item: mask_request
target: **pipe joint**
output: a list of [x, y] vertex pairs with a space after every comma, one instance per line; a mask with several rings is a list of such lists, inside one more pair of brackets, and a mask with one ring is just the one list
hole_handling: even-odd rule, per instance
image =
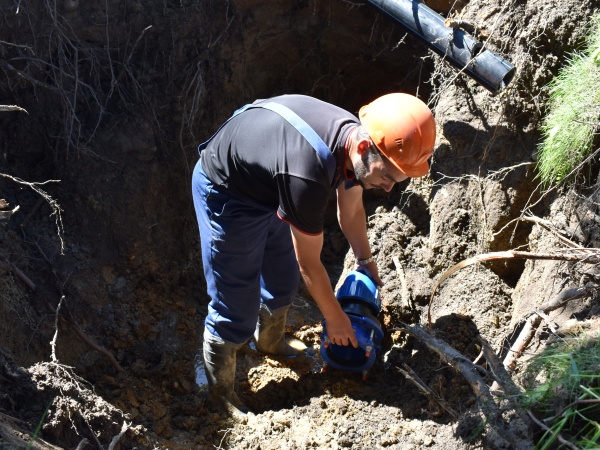
[[360, 271], [352, 271], [347, 276], [336, 295], [342, 309], [349, 317], [358, 342], [358, 348], [337, 345], [330, 342], [327, 334], [325, 319], [322, 323], [323, 329], [320, 352], [325, 367], [332, 367], [339, 370], [362, 373], [364, 378], [375, 362], [381, 348], [381, 342], [384, 336], [380, 323], [377, 317], [381, 310], [381, 301], [378, 287], [369, 276]]

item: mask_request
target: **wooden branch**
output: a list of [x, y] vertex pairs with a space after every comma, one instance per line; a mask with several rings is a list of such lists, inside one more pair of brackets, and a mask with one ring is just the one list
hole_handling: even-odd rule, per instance
[[[526, 320], [525, 324], [518, 337], [511, 347], [507, 355], [504, 360], [503, 365], [507, 370], [512, 370], [515, 368], [517, 359], [528, 346], [542, 320], [542, 315], [533, 311]], [[538, 310], [544, 315], [559, 308], [570, 301], [591, 295], [595, 289], [589, 285], [584, 287], [565, 289], [558, 294], [549, 301], [541, 305]]]
[[55, 86], [44, 83], [17, 69], [13, 66], [4, 60], [0, 60], [0, 67], [1, 67], [15, 73], [21, 77], [28, 81], [34, 85], [42, 88], [47, 89], [53, 92], [57, 92], [60, 90]]
[[[0, 210], [0, 220], [4, 221], [8, 221], [20, 208], [20, 206], [18, 205], [11, 210]], [[0, 201], [0, 208], [4, 208], [9, 206], [4, 206]]]

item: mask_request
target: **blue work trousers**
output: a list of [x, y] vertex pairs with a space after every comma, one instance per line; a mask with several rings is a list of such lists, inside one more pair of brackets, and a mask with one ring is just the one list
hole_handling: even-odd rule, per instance
[[290, 226], [278, 218], [276, 211], [263, 205], [237, 198], [208, 179], [199, 160], [194, 169], [192, 180], [193, 199], [199, 227], [204, 273], [210, 298], [205, 326], [210, 333], [226, 341], [239, 344], [246, 342], [254, 333], [261, 303], [274, 310], [291, 304], [299, 286], [299, 271], [292, 242]]

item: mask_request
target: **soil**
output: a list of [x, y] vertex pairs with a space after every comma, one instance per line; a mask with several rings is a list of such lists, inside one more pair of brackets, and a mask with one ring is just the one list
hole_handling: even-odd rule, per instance
[[[515, 65], [517, 74], [508, 87], [494, 95], [457, 70], [369, 2], [332, 0], [126, 1], [0, 1], [4, 32], [0, 47], [0, 105], [17, 105], [27, 111], [1, 111], [0, 202], [0, 448], [69, 449], [306, 449], [411, 449], [532, 448], [538, 428], [524, 418], [512, 403], [498, 425], [481, 405], [480, 395], [454, 366], [405, 329], [417, 325], [473, 361], [479, 361], [484, 341], [503, 359], [526, 317], [565, 288], [598, 283], [598, 267], [588, 262], [514, 259], [476, 264], [458, 270], [436, 286], [446, 270], [466, 259], [484, 253], [513, 250], [547, 253], [566, 247], [565, 239], [584, 247], [599, 247], [599, 168], [592, 163], [582, 169], [575, 188], [543, 192], [536, 178], [535, 155], [549, 82], [582, 42], [585, 21], [600, 9], [599, 0], [515, 0], [425, 1], [445, 17], [458, 17], [482, 29], [486, 46]], [[365, 193], [370, 241], [383, 280], [381, 321], [385, 334], [382, 352], [364, 381], [359, 373], [331, 370], [324, 372], [319, 352], [322, 315], [302, 286], [290, 313], [286, 331], [313, 350], [293, 361], [263, 355], [250, 342], [238, 352], [237, 391], [253, 412], [242, 421], [207, 410], [199, 348], [207, 302], [200, 260], [198, 233], [190, 195], [190, 171], [197, 159], [196, 146], [243, 103], [283, 93], [307, 93], [355, 112], [371, 99], [393, 90], [417, 93], [433, 107], [439, 132], [429, 176], [402, 183], [389, 194]], [[596, 296], [587, 296], [554, 311], [529, 348], [510, 374], [517, 386], [529, 356], [542, 349], [548, 336], [578, 333], [597, 334], [600, 312]], [[332, 200], [322, 257], [335, 287], [352, 267], [352, 258], [336, 220]], [[426, 394], [414, 384], [417, 377], [435, 394]]]

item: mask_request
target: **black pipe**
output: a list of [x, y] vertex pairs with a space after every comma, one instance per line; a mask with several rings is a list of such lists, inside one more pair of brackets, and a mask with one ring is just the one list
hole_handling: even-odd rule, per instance
[[441, 56], [447, 61], [494, 94], [506, 87], [511, 81], [515, 74], [515, 67], [509, 62], [488, 50], [481, 51], [483, 44], [459, 28], [449, 28], [444, 25], [444, 18], [425, 5], [415, 0], [368, 0], [374, 5], [394, 19], [415, 36], [423, 40], [430, 48]]

